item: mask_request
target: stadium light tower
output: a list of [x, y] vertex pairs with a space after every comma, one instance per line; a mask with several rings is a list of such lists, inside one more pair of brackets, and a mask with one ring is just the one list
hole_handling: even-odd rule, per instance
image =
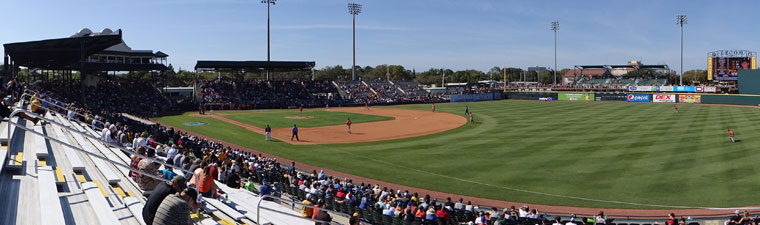
[[679, 81], [679, 85], [683, 86], [683, 73], [684, 75], [683, 66], [683, 28], [686, 23], [687, 25], [687, 16], [684, 14], [681, 14], [677, 15], [677, 24], [680, 25], [681, 31], [681, 38], [680, 67], [680, 73], [681, 73]]
[[348, 3], [348, 9], [350, 14], [352, 14], [353, 20], [353, 57], [352, 76], [352, 80], [355, 80], [356, 57], [356, 46], [355, 31], [356, 19], [355, 21], [356, 15], [357, 15], [361, 12], [362, 6], [361, 4], [355, 3]]
[[270, 54], [270, 5], [274, 5], [275, 4], [277, 0], [261, 0], [261, 3], [263, 3], [267, 4], [267, 64], [266, 75], [266, 79], [269, 80], [269, 74]]
[[555, 40], [554, 63], [554, 77], [553, 86], [556, 86], [557, 82], [557, 32], [559, 29], [559, 22], [557, 21], [553, 21], [551, 24], [551, 30], [554, 31]]

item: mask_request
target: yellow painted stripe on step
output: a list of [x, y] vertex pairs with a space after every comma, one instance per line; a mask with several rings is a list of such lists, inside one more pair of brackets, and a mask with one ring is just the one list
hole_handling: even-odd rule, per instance
[[220, 220], [216, 221], [223, 225], [236, 225], [236, 223], [230, 221], [225, 219]]
[[105, 189], [102, 188], [102, 187], [97, 180], [92, 181], [95, 183], [101, 192], [104, 197], [108, 197], [107, 193], [106, 193]]
[[65, 178], [63, 173], [60, 167], [55, 167], [56, 177], [56, 182], [65, 182]]
[[22, 165], [23, 159], [23, 152], [18, 152], [15, 160], [15, 165], [20, 166]]
[[80, 182], [85, 183], [83, 182], [87, 182], [87, 180], [84, 176], [83, 174], [79, 173], [77, 173], [76, 176]]
[[192, 219], [198, 222], [200, 222], [201, 218], [202, 219], [199, 215], [195, 213], [191, 213], [190, 215]]
[[127, 196], [131, 196], [129, 197], [135, 196], [130, 192], [126, 192]]
[[211, 215], [212, 219], [219, 223], [223, 225], [235, 225], [237, 224], [226, 219], [222, 219], [214, 215]]
[[112, 187], [116, 192], [119, 196], [123, 198], [127, 196], [126, 195], [121, 188], [117, 185], [112, 185]]
[[45, 159], [39, 159], [40, 166], [47, 166], [46, 161]]

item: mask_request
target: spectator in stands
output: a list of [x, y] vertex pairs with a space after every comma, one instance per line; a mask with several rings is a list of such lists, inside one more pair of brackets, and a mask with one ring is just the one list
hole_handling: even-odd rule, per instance
[[459, 200], [455, 203], [453, 208], [456, 210], [464, 210], [465, 205], [463, 203], [463, 198], [459, 198]]
[[177, 225], [188, 225], [193, 224], [189, 213], [194, 209], [200, 208], [200, 204], [196, 202], [197, 192], [193, 189], [187, 188], [179, 193], [170, 195], [162, 201], [157, 210], [152, 225], [164, 225], [168, 224]]
[[[332, 218], [328, 213], [327, 211], [323, 210], [314, 210], [317, 211], [315, 215], [313, 217], [314, 220], [319, 220], [314, 224], [317, 225], [329, 225], [331, 221], [332, 223]], [[321, 198], [318, 202], [317, 207], [324, 208], [325, 203], [324, 202]]]
[[[131, 158], [130, 167], [134, 170], [139, 170], [138, 165], [142, 158], [140, 155], [145, 155], [146, 151], [144, 147], [139, 147], [141, 148], [137, 148], [136, 153], [138, 154], [133, 154]], [[130, 177], [135, 181], [136, 181], [139, 173], [134, 172], [130, 171]]]
[[564, 224], [567, 225], [578, 225], [575, 222], [576, 216], [575, 214], [571, 214], [569, 221], [566, 223]]
[[227, 177], [225, 182], [227, 186], [233, 188], [237, 189], [240, 188], [241, 184], [239, 175], [237, 174], [239, 173], [229, 173], [229, 174]]
[[198, 168], [195, 173], [198, 178], [193, 177], [192, 182], [190, 183], [196, 184], [197, 189], [203, 197], [215, 197], [218, 190], [218, 188], [215, 183], [210, 171], [212, 165], [205, 165], [202, 169]]
[[163, 182], [156, 187], [151, 193], [148, 197], [142, 211], [142, 216], [145, 224], [153, 224], [153, 219], [159, 206], [164, 199], [168, 196], [172, 194], [178, 193], [186, 188], [186, 179], [182, 175], [176, 176], [169, 182]]
[[[138, 164], [138, 169], [145, 174], [158, 175], [158, 169], [161, 165], [159, 163], [153, 162], [153, 157], [155, 157], [155, 149], [147, 149], [147, 155], [148, 157], [141, 160]], [[139, 174], [137, 178], [137, 182], [139, 187], [143, 190], [147, 191], [149, 190], [153, 190], [157, 185], [161, 183], [161, 180], [156, 179], [152, 177], [147, 176], [143, 174]]]
[[[9, 108], [12, 105], [10, 96], [3, 99], [2, 104], [1, 106], [0, 104], [0, 116], [2, 116], [2, 118], [8, 118], [12, 112]], [[34, 118], [30, 116], [25, 113], [16, 113], [16, 116], [20, 117], [33, 122], [36, 125], [39, 120], [38, 118]]]
[[312, 206], [314, 203], [310, 200], [312, 200], [312, 195], [310, 194], [306, 194], [305, 198], [302, 202], [302, 204], [306, 205], [303, 208], [301, 212], [301, 216], [305, 218], [312, 218], [314, 209], [306, 206]]
[[602, 223], [600, 224], [605, 224], [612, 221], [607, 221], [607, 217], [605, 216], [603, 211], [601, 211], [594, 217], [595, 221], [597, 224]]
[[[262, 181], [262, 185], [260, 188], [260, 194], [263, 195], [272, 195], [273, 193], [272, 188], [266, 179], [263, 179]], [[271, 198], [266, 198], [263, 200], [271, 200]]]

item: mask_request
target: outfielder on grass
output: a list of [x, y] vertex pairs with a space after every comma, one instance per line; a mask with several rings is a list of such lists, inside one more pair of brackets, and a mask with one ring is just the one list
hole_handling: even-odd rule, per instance
[[731, 131], [731, 129], [728, 129], [728, 131], [729, 137], [731, 142], [734, 143], [735, 141], [734, 137], [734, 133], [735, 132]]

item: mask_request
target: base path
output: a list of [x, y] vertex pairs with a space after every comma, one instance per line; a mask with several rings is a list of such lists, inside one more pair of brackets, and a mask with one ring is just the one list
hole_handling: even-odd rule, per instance
[[[347, 133], [347, 125], [339, 125], [305, 128], [299, 128], [298, 134], [300, 141], [290, 140], [292, 135], [292, 128], [272, 128], [272, 137], [281, 141], [296, 145], [309, 144], [324, 144], [370, 142], [428, 135], [454, 129], [467, 123], [467, 118], [449, 113], [435, 112], [419, 110], [388, 108], [372, 108], [368, 110], [363, 107], [350, 107], [346, 108], [332, 108], [328, 111], [343, 112], [393, 117], [393, 120], [351, 124], [352, 134]], [[245, 128], [256, 133], [264, 134], [264, 129], [248, 124], [223, 117], [225, 114], [206, 115], [192, 114], [190, 116], [200, 116], [209, 117]]]

